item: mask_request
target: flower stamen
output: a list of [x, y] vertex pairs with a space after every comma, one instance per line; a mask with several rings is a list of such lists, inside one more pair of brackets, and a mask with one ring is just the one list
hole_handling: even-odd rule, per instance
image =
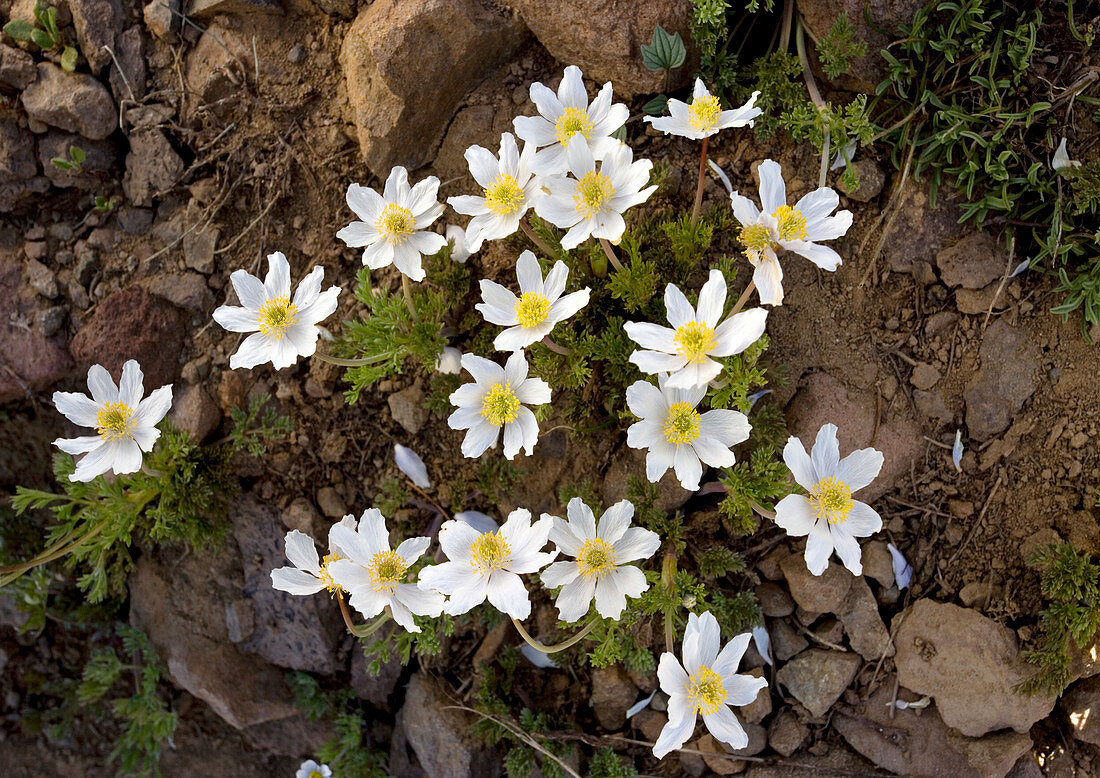
[[579, 572], [583, 577], [599, 580], [616, 568], [614, 548], [609, 543], [599, 538], [586, 540], [576, 556]]
[[487, 209], [494, 214], [500, 216], [513, 213], [523, 206], [525, 199], [523, 191], [514, 177], [508, 174], [501, 174], [484, 190]]
[[744, 226], [739, 233], [739, 240], [745, 246], [747, 255], [750, 259], [757, 257], [773, 245], [771, 232], [765, 224], [755, 223]]
[[565, 108], [564, 114], [555, 123], [555, 135], [558, 142], [567, 147], [569, 142], [574, 135], [579, 134], [587, 140], [594, 130], [594, 125], [586, 111], [575, 107]]
[[330, 553], [323, 558], [318, 574], [318, 578], [329, 592], [334, 594], [343, 588], [337, 583], [336, 583], [328, 569], [331, 563], [342, 558], [337, 553]]
[[486, 575], [495, 570], [501, 569], [508, 560], [511, 554], [510, 546], [498, 531], [484, 533], [470, 544], [470, 564], [479, 575]]
[[499, 427], [517, 420], [521, 405], [520, 401], [514, 391], [509, 384], [496, 383], [483, 398], [481, 414], [492, 424]]
[[393, 550], [377, 552], [371, 559], [368, 569], [372, 590], [376, 592], [392, 593], [398, 584], [405, 576], [408, 567], [403, 558]]
[[808, 235], [806, 218], [800, 210], [787, 205], [780, 205], [773, 214], [777, 222], [777, 231], [780, 240], [805, 240]]
[[671, 405], [669, 409], [669, 414], [664, 426], [664, 435], [667, 441], [675, 445], [694, 443], [699, 437], [701, 433], [701, 416], [689, 402], [678, 402]]
[[722, 678], [712, 668], [702, 665], [689, 679], [687, 696], [689, 702], [697, 711], [705, 716], [715, 713], [726, 700], [727, 694]]
[[135, 425], [134, 418], [134, 410], [124, 403], [118, 402], [108, 402], [98, 411], [96, 419], [96, 428], [103, 440], [108, 442], [132, 438]]
[[392, 244], [402, 245], [415, 230], [416, 220], [411, 210], [395, 203], [387, 203], [383, 209], [381, 214], [375, 223], [375, 227], [382, 236]]
[[574, 200], [577, 211], [587, 218], [592, 218], [601, 212], [610, 198], [614, 196], [615, 191], [608, 176], [596, 171], [591, 171], [578, 180], [575, 189]]
[[722, 114], [719, 98], [713, 95], [705, 95], [694, 98], [689, 107], [689, 124], [697, 130], [706, 131], [713, 129]]
[[518, 323], [523, 327], [532, 328], [541, 324], [550, 316], [551, 304], [545, 296], [535, 292], [527, 292], [520, 296], [515, 305], [515, 312]]
[[827, 477], [820, 480], [812, 490], [810, 499], [815, 509], [815, 513], [818, 518], [825, 518], [830, 525], [843, 523], [851, 512], [854, 506], [854, 501], [851, 495], [851, 490], [846, 483], [834, 477]]
[[287, 329], [298, 321], [295, 316], [296, 308], [287, 295], [268, 299], [259, 307], [257, 315], [260, 332], [265, 335], [279, 339], [283, 338]]
[[692, 321], [684, 324], [677, 328], [674, 339], [677, 345], [678, 353], [692, 363], [700, 363], [706, 360], [707, 356], [717, 345], [717, 341], [714, 337], [714, 330], [702, 322]]

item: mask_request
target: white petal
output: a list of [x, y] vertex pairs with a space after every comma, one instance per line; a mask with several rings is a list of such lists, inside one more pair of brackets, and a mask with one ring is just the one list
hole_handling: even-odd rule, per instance
[[627, 388], [626, 397], [628, 407], [635, 416], [644, 419], [657, 419], [663, 421], [668, 412], [668, 403], [663, 393], [655, 386], [647, 381], [636, 381]]
[[738, 411], [719, 409], [714, 409], [701, 414], [700, 421], [701, 429], [705, 435], [713, 437], [725, 446], [731, 446], [747, 440], [751, 431], [751, 426], [746, 416]]
[[62, 451], [69, 454], [74, 455], [84, 454], [96, 449], [105, 444], [103, 438], [99, 435], [85, 436], [69, 439], [59, 438], [53, 441], [53, 444]]
[[704, 723], [708, 730], [715, 739], [730, 746], [734, 750], [744, 748], [748, 743], [747, 735], [730, 708], [725, 705], [720, 705], [714, 713], [708, 714], [703, 714]]
[[785, 497], [775, 506], [775, 523], [786, 531], [790, 535], [796, 537], [808, 535], [811, 531], [817, 519], [809, 500], [803, 495], [792, 494]]
[[879, 531], [883, 525], [880, 515], [865, 503], [858, 501], [853, 501], [853, 508], [841, 526], [847, 533], [857, 537], [867, 537]]
[[543, 277], [539, 263], [532, 251], [524, 250], [517, 259], [516, 271], [521, 293], [533, 292], [539, 294], [543, 293]]
[[643, 571], [634, 565], [622, 565], [615, 570], [607, 577], [615, 580], [616, 586], [626, 597], [637, 598], [648, 589], [649, 584]]
[[462, 442], [461, 449], [463, 456], [470, 458], [475, 458], [481, 455], [485, 451], [496, 444], [499, 434], [500, 428], [485, 422], [470, 427]]
[[394, 447], [396, 466], [417, 486], [423, 489], [431, 489], [431, 482], [427, 472], [426, 466], [421, 458], [413, 450], [396, 443]]
[[309, 595], [320, 591], [325, 588], [318, 578], [302, 570], [293, 567], [285, 566], [271, 571], [270, 575], [273, 588], [282, 591], [297, 595]]
[[289, 298], [291, 293], [290, 267], [285, 255], [277, 251], [268, 256], [269, 269], [264, 282], [268, 298], [285, 297]]
[[577, 563], [572, 561], [564, 561], [560, 562], [555, 562], [546, 567], [540, 574], [540, 578], [544, 586], [551, 588], [555, 588], [563, 586], [570, 583], [578, 578], [579, 572]]
[[661, 759], [672, 751], [680, 749], [690, 738], [694, 730], [697, 716], [693, 713], [684, 717], [679, 721], [674, 721], [670, 719], [661, 732], [653, 748], [653, 753], [656, 758]]
[[143, 397], [143, 374], [137, 361], [130, 359], [124, 364], [119, 384], [119, 402], [135, 409]]
[[95, 427], [97, 423], [97, 416], [101, 406], [83, 393], [54, 392], [53, 399], [56, 409], [73, 423], [83, 427]]
[[418, 587], [422, 589], [433, 590], [446, 594], [451, 594], [471, 581], [472, 577], [472, 570], [468, 562], [455, 562], [451, 561], [423, 568], [418, 577]]
[[837, 437], [837, 426], [828, 422], [820, 428], [814, 445], [811, 451], [811, 459], [814, 467], [817, 480], [835, 475], [839, 461], [839, 443]]
[[421, 536], [406, 539], [400, 543], [394, 551], [399, 556], [404, 559], [407, 565], [411, 565], [420, 559], [431, 543], [431, 538]]
[[838, 525], [831, 528], [832, 543], [837, 554], [846, 568], [854, 575], [858, 576], [862, 575], [861, 548], [857, 539], [842, 525]]
[[813, 525], [807, 537], [805, 558], [809, 571], [816, 576], [822, 574], [828, 565], [828, 561], [834, 549], [833, 538], [826, 521], [820, 520]]
[[288, 559], [296, 568], [315, 574], [320, 571], [320, 560], [313, 539], [298, 530], [292, 530], [285, 536], [285, 552]]
[[758, 172], [760, 179], [760, 192], [762, 211], [767, 214], [771, 214], [781, 206], [786, 204], [785, 184], [782, 177], [781, 165], [769, 159], [761, 162], [758, 168]]
[[619, 589], [615, 575], [603, 577], [595, 586], [595, 601], [597, 612], [605, 618], [619, 619], [626, 606], [626, 595]]
[[70, 477], [71, 481], [87, 482], [113, 468], [115, 456], [114, 448], [108, 444], [104, 444], [93, 449], [79, 460], [73, 473]]
[[624, 535], [631, 522], [634, 512], [634, 505], [627, 500], [621, 500], [607, 509], [600, 518], [596, 530], [597, 536], [606, 542], [614, 544]]
[[[683, 647], [684, 668], [689, 674], [693, 674], [702, 666], [713, 667], [719, 652], [721, 639], [719, 626], [714, 615], [708, 611], [694, 619], [690, 618], [696, 614], [689, 615], [689, 628], [685, 632]], [[696, 629], [690, 628], [693, 623]]]
[[840, 255], [830, 247], [806, 241], [783, 241], [779, 244], [785, 248], [806, 258], [826, 271], [834, 271], [842, 262]]
[[754, 308], [749, 310], [740, 312], [728, 318], [716, 328], [714, 335], [717, 345], [710, 353], [715, 356], [722, 357], [740, 353], [758, 340], [764, 332], [767, 318], [767, 310], [760, 308]]
[[96, 364], [90, 367], [88, 373], [88, 384], [91, 395], [96, 404], [100, 406], [107, 403], [118, 401], [118, 390], [108, 371], [101, 365]]
[[[712, 669], [725, 679], [729, 676], [733, 676], [736, 672], [740, 662], [747, 648], [751, 635], [747, 632], [738, 635], [731, 639], [722, 649], [719, 653]], [[728, 704], [739, 705], [745, 705], [751, 703], [756, 696], [746, 702], [728, 702]]]
[[412, 584], [398, 584], [393, 597], [415, 615], [437, 617], [442, 613], [444, 598], [440, 593], [429, 590], [424, 590]]
[[877, 476], [881, 470], [884, 460], [883, 454], [872, 448], [865, 448], [853, 452], [838, 462], [835, 472], [835, 476], [849, 487], [854, 492], [869, 485]]
[[242, 307], [225, 305], [215, 309], [212, 315], [213, 319], [226, 330], [233, 332], [253, 332], [259, 329], [258, 317], [255, 312]]
[[[555, 601], [560, 620], [569, 623], [578, 621], [588, 613], [595, 594], [598, 590], [598, 585], [590, 578], [578, 575], [575, 579], [564, 585]], [[571, 563], [575, 569], [577, 564]]]
[[499, 526], [491, 517], [484, 513], [477, 511], [465, 511], [454, 514], [454, 518], [471, 526], [479, 533], [494, 532], [498, 530]]
[[677, 347], [675, 340], [676, 331], [670, 328], [646, 322], [628, 322], [623, 325], [628, 337], [643, 348], [666, 353], [674, 353]]
[[519, 575], [507, 571], [497, 570], [490, 575], [487, 587], [487, 598], [494, 607], [518, 620], [524, 620], [530, 615], [531, 605], [528, 593]]
[[717, 326], [722, 314], [727, 292], [726, 282], [721, 272], [716, 269], [711, 269], [708, 280], [700, 290], [697, 316], [698, 320], [705, 322], [707, 326], [713, 328]]
[[232, 285], [242, 305], [251, 310], [258, 310], [267, 299], [268, 295], [264, 283], [244, 270], [239, 269], [233, 272], [230, 277]]
[[617, 563], [620, 564], [650, 558], [661, 545], [661, 539], [657, 533], [642, 527], [630, 527], [619, 540], [615, 541], [612, 545]]
[[677, 329], [684, 324], [695, 320], [695, 312], [682, 291], [673, 284], [668, 284], [665, 291], [664, 300], [666, 306], [667, 318], [673, 329]]
[[640, 350], [632, 353], [628, 360], [637, 366], [644, 373], [653, 374], [661, 372], [671, 372], [681, 370], [687, 363], [687, 359], [677, 354], [670, 354], [647, 350]]
[[572, 497], [567, 506], [567, 514], [571, 530], [579, 537], [588, 540], [597, 538], [596, 522], [593, 512], [580, 497]]
[[769, 248], [768, 256], [764, 256], [754, 270], [753, 279], [758, 291], [759, 299], [761, 304], [777, 306], [782, 304], [784, 297], [784, 292], [782, 286], [783, 271], [779, 262]]
[[163, 419], [170, 409], [173, 397], [172, 392], [172, 385], [166, 385], [155, 390], [137, 405], [135, 412], [135, 422], [142, 427], [153, 427]]
[[346, 193], [346, 201], [350, 209], [364, 222], [373, 225], [380, 216], [385, 206], [385, 202], [379, 193], [369, 188], [360, 185], [356, 183], [351, 183]]
[[471, 546], [483, 533], [464, 522], [454, 520], [443, 523], [438, 534], [440, 546], [447, 558], [453, 561], [465, 561], [469, 559]]
[[796, 482], [805, 489], [812, 490], [816, 485], [819, 479], [816, 474], [812, 460], [806, 452], [801, 440], [791, 435], [788, 439], [783, 451], [783, 458], [786, 465], [794, 477]]

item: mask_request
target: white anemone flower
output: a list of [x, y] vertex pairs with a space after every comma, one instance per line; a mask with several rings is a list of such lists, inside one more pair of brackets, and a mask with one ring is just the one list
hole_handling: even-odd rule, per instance
[[634, 351], [629, 360], [649, 375], [664, 372], [670, 373], [666, 386], [672, 388], [691, 388], [704, 386], [719, 375], [723, 366], [710, 357], [726, 357], [742, 352], [760, 338], [765, 328], [767, 311], [759, 308], [739, 312], [720, 323], [728, 289], [721, 271], [712, 268], [708, 280], [700, 291], [697, 309], [693, 309], [683, 292], [673, 284], [667, 285], [664, 298], [670, 328], [650, 323], [627, 322], [624, 327], [628, 336], [645, 350]]
[[714, 467], [730, 467], [736, 462], [731, 447], [748, 439], [752, 427], [746, 416], [737, 411], [716, 408], [700, 414], [696, 407], [707, 393], [706, 385], [685, 389], [670, 388], [665, 374], [658, 374], [658, 387], [646, 381], [637, 381], [627, 389], [626, 397], [629, 410], [641, 419], [627, 429], [627, 443], [632, 448], [647, 449], [646, 474], [649, 481], [657, 483], [669, 468], [673, 468], [683, 488], [693, 492], [698, 490], [704, 463]]
[[606, 152], [599, 164], [587, 146], [572, 143], [567, 152], [567, 171], [571, 176], [543, 179], [544, 194], [536, 201], [535, 209], [539, 216], [567, 231], [560, 242], [565, 250], [573, 249], [592, 236], [617, 243], [627, 227], [622, 214], [629, 208], [646, 201], [658, 187], [647, 185], [653, 163], [649, 160], [634, 161], [630, 147], [615, 140], [617, 145]]
[[766, 679], [735, 673], [752, 636], [747, 632], [736, 636], [722, 647], [719, 624], [711, 613], [707, 612], [700, 616], [690, 613], [682, 647], [683, 666], [671, 652], [662, 653], [658, 667], [658, 677], [661, 688], [668, 696], [668, 721], [653, 748], [654, 757], [661, 758], [684, 745], [691, 736], [695, 727], [697, 714], [701, 714], [706, 728], [713, 737], [735, 750], [747, 746], [748, 737], [730, 706], [745, 706], [754, 702], [760, 691], [768, 685]]
[[831, 247], [820, 245], [816, 242], [842, 237], [852, 225], [852, 212], [844, 210], [830, 216], [839, 205], [839, 196], [831, 187], [821, 187], [805, 195], [792, 207], [787, 204], [785, 185], [779, 164], [769, 159], [759, 164], [761, 210], [751, 200], [735, 192], [730, 195], [733, 213], [742, 226], [738, 238], [745, 247], [747, 257], [755, 269], [753, 277], [762, 304], [781, 305], [783, 300], [782, 271], [776, 252], [780, 248], [799, 254], [825, 270], [834, 272], [843, 260]]
[[230, 369], [251, 368], [270, 361], [275, 369], [282, 369], [294, 365], [300, 356], [314, 355], [321, 329], [316, 325], [335, 312], [341, 288], [334, 285], [321, 292], [324, 269], [318, 265], [300, 282], [291, 299], [290, 263], [280, 251], [268, 255], [269, 270], [263, 283], [242, 268], [231, 273], [231, 282], [243, 307], [224, 305], [213, 311], [213, 319], [228, 331], [242, 333], [253, 332], [230, 358]]
[[296, 774], [295, 778], [332, 778], [333, 774], [330, 767], [325, 764], [320, 764], [314, 760], [307, 760], [301, 764]]
[[621, 143], [611, 135], [626, 123], [630, 110], [623, 104], [612, 104], [613, 91], [611, 81], [605, 84], [593, 101], [589, 103], [581, 72], [577, 66], [568, 66], [556, 94], [541, 83], [532, 83], [530, 95], [540, 115], [516, 117], [513, 122], [516, 134], [533, 147], [540, 148], [532, 160], [532, 171], [541, 176], [562, 174], [567, 169], [566, 154], [568, 149], [580, 146], [590, 149], [595, 159], [600, 159]]
[[722, 129], [749, 126], [754, 126], [754, 119], [762, 113], [762, 109], [755, 106], [755, 102], [761, 92], [755, 91], [745, 104], [737, 108], [723, 111], [718, 97], [709, 92], [701, 79], [697, 78], [694, 86], [692, 103], [688, 104], [676, 99], [669, 99], [668, 106], [669, 116], [653, 117], [645, 117], [645, 121], [650, 123], [653, 128], [662, 132], [697, 140], [713, 135]]
[[510, 355], [503, 368], [490, 360], [471, 354], [464, 354], [461, 360], [462, 366], [474, 377], [474, 382], [462, 385], [449, 396], [450, 402], [457, 408], [448, 419], [448, 425], [455, 430], [468, 430], [460, 449], [465, 457], [478, 457], [487, 449], [496, 445], [502, 427], [504, 456], [511, 461], [521, 448], [530, 456], [538, 438], [538, 423], [533, 412], [526, 405], [538, 405], [550, 402], [551, 392], [549, 385], [540, 378], [528, 378], [528, 364], [520, 350]]
[[425, 590], [406, 580], [409, 568], [424, 554], [430, 544], [430, 537], [417, 537], [404, 540], [395, 550], [391, 550], [385, 519], [379, 510], [371, 508], [361, 516], [357, 530], [337, 524], [331, 531], [331, 540], [338, 545], [344, 556], [328, 564], [328, 571], [336, 585], [349, 593], [349, 604], [368, 619], [376, 617], [386, 609], [397, 624], [411, 632], [420, 632], [413, 615], [438, 616], [442, 613], [444, 597], [438, 593]]
[[118, 474], [129, 474], [141, 469], [144, 452], [151, 451], [160, 434], [156, 426], [169, 411], [172, 401], [172, 385], [157, 388], [144, 399], [143, 374], [137, 361], [129, 360], [123, 366], [120, 382], [117, 387], [108, 372], [102, 365], [93, 365], [88, 372], [88, 386], [92, 397], [82, 393], [54, 392], [53, 401], [58, 411], [76, 425], [96, 429], [98, 434], [73, 438], [57, 438], [52, 444], [72, 456], [83, 454], [70, 477], [71, 481], [87, 482], [108, 471]]
[[466, 522], [454, 520], [444, 522], [439, 532], [439, 543], [448, 561], [422, 570], [419, 577], [419, 586], [423, 589], [437, 591], [449, 596], [443, 610], [450, 615], [461, 615], [487, 599], [496, 608], [519, 621], [530, 616], [531, 606], [529, 595], [519, 575], [536, 573], [555, 559], [556, 553], [541, 552], [547, 542], [553, 521], [547, 515], [532, 523], [529, 510], [516, 509], [511, 513], [498, 531], [480, 532]]
[[448, 202], [458, 213], [473, 216], [465, 230], [465, 241], [468, 252], [477, 252], [485, 241], [499, 240], [515, 233], [522, 218], [540, 191], [538, 182], [533, 176], [530, 167], [534, 146], [528, 142], [520, 154], [514, 135], [504, 132], [500, 142], [499, 159], [488, 150], [476, 145], [469, 147], [465, 153], [472, 177], [483, 190], [483, 195], [465, 195], [448, 198]]
[[837, 426], [825, 423], [820, 429], [811, 453], [807, 454], [801, 441], [793, 436], [789, 438], [783, 453], [784, 461], [798, 484], [808, 492], [807, 496], [795, 494], [787, 496], [775, 506], [775, 523], [793, 537], [807, 536], [805, 559], [809, 571], [815, 576], [823, 573], [834, 550], [845, 566], [855, 575], [862, 575], [861, 549], [857, 538], [870, 536], [882, 527], [880, 515], [868, 505], [852, 498], [852, 493], [870, 484], [880, 471], [884, 460], [882, 453], [872, 448], [859, 449], [840, 460]]
[[340, 230], [336, 235], [350, 247], [363, 247], [362, 264], [374, 270], [392, 264], [411, 280], [419, 282], [423, 279], [422, 256], [435, 254], [446, 245], [447, 238], [427, 229], [444, 212], [444, 205], [436, 200], [440, 183], [437, 177], [431, 175], [410, 188], [406, 168], [398, 166], [393, 168], [385, 183], [383, 194], [355, 183], [350, 185], [346, 194], [347, 205], [363, 221], [355, 221]]
[[587, 614], [593, 601], [600, 616], [619, 620], [629, 598], [638, 598], [649, 586], [643, 571], [631, 562], [647, 559], [657, 551], [661, 542], [658, 534], [644, 528], [630, 526], [635, 507], [629, 501], [623, 500], [608, 508], [597, 522], [591, 509], [578, 497], [573, 497], [567, 505], [568, 521], [556, 516], [551, 516], [553, 523], [549, 538], [565, 556], [574, 557], [573, 561], [554, 562], [541, 573], [541, 581], [548, 587], [562, 587], [555, 602], [561, 621], [575, 622]]
[[343, 526], [355, 531], [356, 521], [353, 515], [347, 515], [341, 521], [331, 527], [329, 533], [329, 553], [322, 559], [318, 554], [314, 540], [308, 535], [298, 530], [292, 530], [287, 533], [284, 541], [286, 557], [292, 564], [271, 571], [272, 588], [296, 595], [310, 595], [326, 589], [333, 594], [342, 589], [334, 580], [329, 569], [331, 563], [348, 556], [333, 536], [333, 532], [337, 526]]
[[494, 341], [494, 348], [503, 351], [519, 351], [549, 335], [557, 323], [575, 314], [589, 302], [590, 290], [586, 288], [563, 296], [569, 271], [565, 263], [557, 261], [544, 280], [538, 260], [531, 251], [525, 250], [518, 257], [516, 271], [520, 292], [519, 297], [501, 285], [485, 278], [480, 281], [483, 301], [475, 306], [488, 322], [507, 327]]

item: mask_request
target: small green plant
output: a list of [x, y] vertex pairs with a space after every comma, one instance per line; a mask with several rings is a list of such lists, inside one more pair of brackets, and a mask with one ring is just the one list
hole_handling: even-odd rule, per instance
[[[641, 48], [644, 67], [653, 72], [664, 72], [665, 76], [664, 92], [668, 91], [673, 71], [681, 67], [686, 59], [686, 48], [679, 33], [671, 34], [658, 25], [649, 44], [643, 44]], [[643, 108], [644, 113], [652, 115], [663, 113], [668, 100], [666, 94], [660, 94], [650, 100]]]
[[1050, 601], [1040, 615], [1040, 635], [1038, 647], [1025, 653], [1026, 660], [1038, 666], [1038, 671], [1019, 686], [1023, 693], [1060, 694], [1074, 679], [1071, 674], [1071, 644], [1083, 650], [1100, 630], [1100, 561], [1087, 552], [1077, 550], [1071, 543], [1059, 543], [1038, 550], [1028, 562], [1041, 571], [1041, 592]]
[[850, 60], [864, 56], [867, 52], [866, 42], [857, 40], [855, 30], [850, 23], [846, 12], [842, 12], [836, 19], [829, 32], [821, 40], [818, 46], [818, 53], [825, 73], [830, 79], [835, 78], [847, 72], [850, 66]]
[[85, 151], [80, 147], [74, 145], [69, 147], [66, 157], [56, 157], [51, 159], [51, 163], [60, 170], [79, 173], [83, 170], [83, 164], [86, 158]]
[[101, 213], [107, 213], [113, 210], [117, 205], [118, 199], [115, 197], [108, 197], [101, 195], [96, 195], [94, 198], [94, 210]]
[[75, 68], [79, 53], [74, 47], [64, 43], [58, 25], [58, 13], [55, 7], [38, 0], [33, 11], [37, 26], [29, 21], [15, 18], [4, 25], [3, 32], [16, 41], [32, 43], [43, 51], [52, 51], [61, 48], [60, 65], [66, 70], [72, 72]]
[[325, 691], [312, 676], [302, 672], [293, 672], [286, 677], [297, 706], [313, 721], [324, 719], [331, 722], [336, 734], [319, 749], [315, 757], [330, 767], [334, 775], [343, 778], [386, 778], [388, 755], [380, 749], [370, 747], [364, 741], [364, 734], [369, 730], [370, 714], [354, 696], [350, 690]]

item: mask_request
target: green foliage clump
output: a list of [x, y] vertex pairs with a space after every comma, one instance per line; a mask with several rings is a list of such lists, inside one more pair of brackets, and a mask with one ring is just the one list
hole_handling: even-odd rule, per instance
[[866, 42], [856, 39], [855, 30], [850, 23], [846, 12], [842, 12], [836, 19], [829, 32], [823, 37], [818, 46], [818, 52], [825, 74], [830, 78], [836, 78], [848, 71], [851, 59], [862, 57], [867, 53]]
[[415, 622], [420, 628], [420, 632], [411, 632], [399, 628], [386, 631], [379, 637], [360, 638], [360, 646], [368, 661], [368, 671], [371, 676], [380, 675], [383, 665], [395, 654], [403, 665], [408, 665], [414, 652], [419, 656], [432, 656], [438, 654], [442, 647], [443, 637], [454, 634], [456, 623], [453, 617], [443, 614], [437, 617], [423, 616], [414, 616]]
[[1070, 647], [1084, 648], [1100, 631], [1100, 561], [1086, 551], [1078, 551], [1071, 543], [1059, 543], [1038, 550], [1028, 562], [1041, 570], [1041, 589], [1049, 603], [1040, 616], [1041, 634], [1037, 648], [1025, 653], [1025, 659], [1039, 667], [1038, 672], [1023, 682], [1019, 689], [1025, 693], [1060, 694], [1072, 680]]
[[371, 714], [350, 690], [325, 691], [313, 677], [303, 672], [292, 672], [286, 677], [297, 707], [305, 712], [311, 721], [326, 719], [331, 722], [336, 734], [317, 751], [314, 758], [331, 767], [334, 776], [345, 778], [387, 778], [388, 754], [381, 749], [369, 747], [364, 741], [364, 734], [369, 728]]
[[22, 19], [12, 19], [4, 25], [3, 32], [16, 41], [32, 43], [44, 51], [52, 51], [61, 48], [60, 64], [63, 69], [70, 72], [74, 70], [79, 56], [75, 47], [65, 44], [59, 29], [57, 8], [42, 1], [36, 1], [33, 11], [36, 24]]

